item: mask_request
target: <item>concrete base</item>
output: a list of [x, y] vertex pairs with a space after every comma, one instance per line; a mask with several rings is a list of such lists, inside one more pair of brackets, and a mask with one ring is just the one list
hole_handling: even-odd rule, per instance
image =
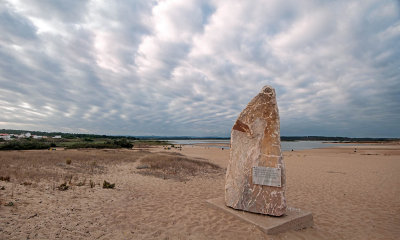
[[255, 225], [261, 230], [267, 234], [271, 235], [280, 233], [285, 232], [291, 230], [297, 230], [313, 226], [313, 217], [311, 212], [306, 212], [299, 209], [293, 208], [288, 207], [285, 215], [278, 217], [271, 216], [260, 214], [247, 212], [240, 210], [236, 210], [225, 205], [225, 201], [223, 197], [220, 198], [210, 199], [206, 201], [212, 206], [217, 209], [221, 209], [230, 214], [231, 214], [244, 221]]

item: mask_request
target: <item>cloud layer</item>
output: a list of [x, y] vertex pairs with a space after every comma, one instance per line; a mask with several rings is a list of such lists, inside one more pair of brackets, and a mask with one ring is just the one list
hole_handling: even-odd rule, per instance
[[276, 87], [280, 111], [282, 135], [316, 135], [370, 137], [400, 137], [400, 6], [398, 1], [369, 0], [365, 1], [199, 1], [77, 1], [66, 0], [60, 1], [31, 1], [7, 0], [0, 3], [0, 128], [134, 135], [157, 135], [228, 136], [236, 117], [254, 95], [266, 84]]

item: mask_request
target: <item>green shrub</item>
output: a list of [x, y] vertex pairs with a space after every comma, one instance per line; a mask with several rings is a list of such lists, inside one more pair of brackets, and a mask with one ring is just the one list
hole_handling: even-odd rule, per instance
[[125, 139], [120, 139], [116, 140], [112, 140], [114, 141], [108, 140], [107, 141], [102, 143], [88, 142], [81, 142], [75, 143], [67, 147], [67, 148], [71, 149], [82, 148], [93, 148], [100, 149], [109, 148], [113, 149], [118, 148], [131, 148], [134, 146], [133, 145], [129, 140]]
[[50, 143], [40, 142], [33, 139], [25, 139], [23, 140], [12, 140], [0, 145], [0, 150], [23, 150], [42, 149], [47, 149], [50, 147]]
[[123, 148], [132, 148], [133, 146], [133, 145], [130, 141], [125, 138], [122, 139], [114, 140], [113, 144], [114, 142], [114, 144], [119, 146]]
[[98, 149], [109, 148], [118, 148], [118, 146], [112, 144], [106, 143], [91, 143], [81, 142], [79, 143], [75, 143], [71, 145], [66, 147], [66, 148], [70, 149], [85, 148], [94, 148]]

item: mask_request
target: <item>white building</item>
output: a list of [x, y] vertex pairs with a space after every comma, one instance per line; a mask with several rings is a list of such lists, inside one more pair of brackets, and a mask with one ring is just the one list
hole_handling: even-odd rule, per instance
[[0, 134], [0, 138], [2, 138], [4, 140], [11, 140], [11, 136], [8, 134]]
[[31, 136], [31, 133], [27, 132], [29, 133], [25, 133], [25, 137], [28, 138], [32, 137]]
[[33, 135], [32, 138], [37, 139], [42, 139], [43, 137], [44, 136]]
[[61, 135], [57, 135], [51, 138], [57, 139], [61, 139], [62, 138]]

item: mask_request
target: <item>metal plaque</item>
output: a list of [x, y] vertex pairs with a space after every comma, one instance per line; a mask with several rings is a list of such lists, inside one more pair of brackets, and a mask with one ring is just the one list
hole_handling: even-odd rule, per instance
[[252, 170], [253, 175], [252, 173], [253, 184], [263, 185], [270, 186], [281, 187], [281, 168], [261, 167], [253, 167]]

